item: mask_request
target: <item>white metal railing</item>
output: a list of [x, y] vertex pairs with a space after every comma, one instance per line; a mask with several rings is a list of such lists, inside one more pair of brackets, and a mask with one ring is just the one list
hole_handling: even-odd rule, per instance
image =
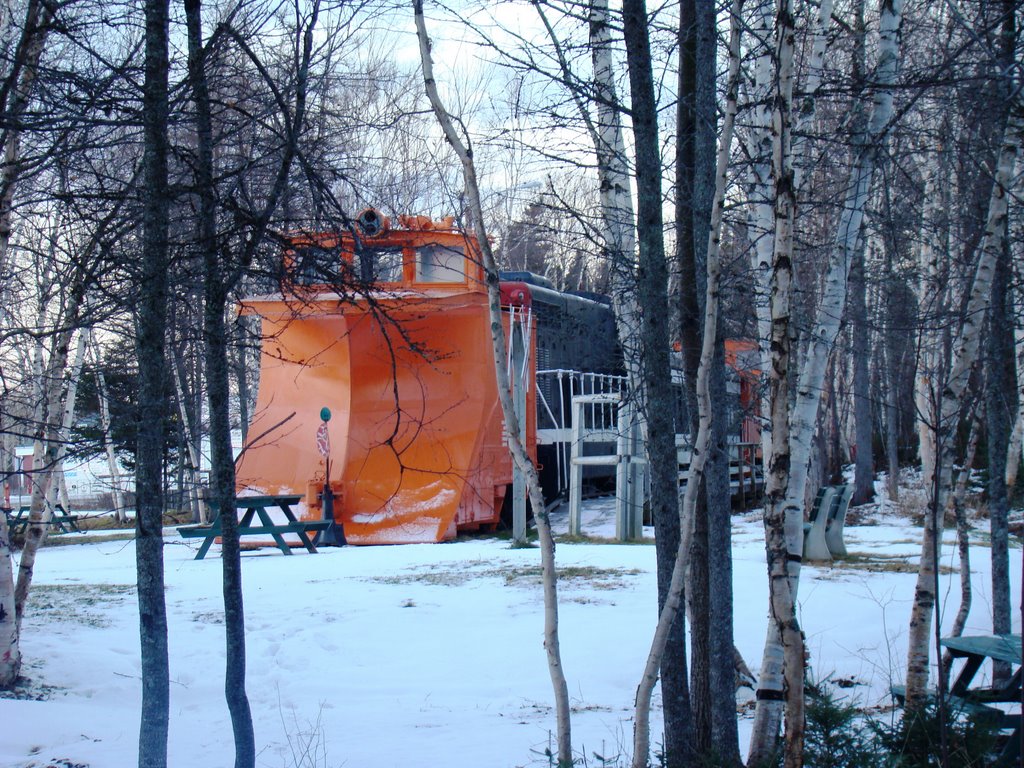
[[[566, 369], [550, 369], [537, 372], [538, 425], [537, 440], [539, 445], [554, 445], [556, 450], [558, 488], [560, 492], [568, 489], [570, 484], [570, 456], [573, 440], [571, 407], [573, 398], [606, 395], [624, 396], [627, 389], [626, 376], [575, 371]], [[616, 409], [594, 403], [584, 415], [593, 423], [601, 424], [605, 429], [617, 429]]]

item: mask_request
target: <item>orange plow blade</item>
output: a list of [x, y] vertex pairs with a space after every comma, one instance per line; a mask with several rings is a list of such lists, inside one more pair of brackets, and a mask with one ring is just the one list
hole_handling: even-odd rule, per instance
[[334, 518], [342, 526], [348, 544], [383, 544], [434, 542], [453, 538], [460, 528], [477, 528], [498, 523], [506, 485], [511, 482], [511, 462], [502, 437], [502, 420], [496, 389], [486, 298], [482, 290], [437, 289], [399, 296], [392, 292], [370, 305], [366, 300], [343, 304], [335, 297], [297, 303], [280, 298], [246, 301], [246, 310], [262, 316], [264, 341], [256, 415], [248, 433], [251, 441], [241, 457], [237, 473], [239, 494], [305, 494], [305, 518], [322, 517], [321, 496], [328, 462], [316, 445], [321, 408], [329, 407], [330, 471]]

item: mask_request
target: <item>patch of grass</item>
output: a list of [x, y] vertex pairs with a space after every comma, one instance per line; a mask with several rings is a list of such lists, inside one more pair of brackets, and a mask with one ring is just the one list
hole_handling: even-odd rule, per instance
[[46, 701], [50, 699], [57, 693], [64, 692], [62, 688], [38, 682], [21, 674], [11, 689], [4, 690], [0, 688], [0, 699], [30, 701]]
[[490, 562], [479, 559], [462, 563], [458, 571], [439, 565], [431, 564], [409, 568], [406, 573], [383, 576], [370, 577], [366, 580], [378, 583], [397, 585], [413, 584], [417, 583], [438, 586], [460, 586], [474, 579], [499, 575]]
[[[613, 590], [625, 586], [625, 577], [638, 575], [643, 572], [637, 569], [613, 568], [604, 568], [593, 566], [564, 566], [557, 568], [558, 579], [560, 584], [569, 588], [586, 586], [601, 590]], [[506, 585], [518, 585], [531, 586], [540, 585], [542, 578], [542, 570], [540, 566], [528, 566], [508, 570], [502, 573]]]
[[54, 535], [52, 534], [47, 536], [44, 546], [49, 547], [70, 546], [74, 545], [99, 543], [113, 541], [129, 541], [135, 539], [135, 534], [134, 530], [130, 531], [123, 530], [115, 533], [86, 536], [77, 535], [73, 533]]
[[101, 613], [102, 609], [135, 597], [136, 587], [132, 585], [90, 584], [62, 584], [60, 585], [34, 585], [29, 593], [26, 608], [26, 616], [31, 616], [33, 620], [49, 623], [63, 622], [95, 627], [109, 627], [110, 619]]
[[85, 531], [104, 530], [120, 530], [125, 531], [134, 527], [134, 518], [123, 521], [119, 521], [111, 514], [97, 514], [95, 515], [80, 515], [78, 521], [79, 528]]
[[[496, 568], [488, 561], [478, 560], [467, 563], [458, 570], [446, 569], [435, 566], [423, 566], [410, 569], [407, 573], [368, 578], [373, 582], [396, 585], [419, 584], [438, 586], [460, 586], [477, 579], [501, 578], [506, 586], [534, 587], [540, 585], [542, 578], [542, 568], [538, 566]], [[588, 587], [600, 590], [613, 590], [625, 586], [626, 577], [642, 574], [642, 570], [619, 568], [602, 568], [594, 566], [564, 566], [557, 569], [560, 584], [568, 588], [579, 587]]]
[[574, 535], [567, 534], [555, 537], [557, 543], [578, 544], [604, 544], [627, 545], [654, 545], [654, 538], [650, 537], [644, 537], [638, 540], [632, 540], [624, 542], [620, 542], [617, 538], [596, 536], [586, 534]]
[[[903, 555], [890, 555], [852, 553], [840, 559], [833, 560], [830, 565], [833, 569], [862, 571], [874, 573], [899, 573], [916, 574], [919, 569], [918, 563], [909, 561]], [[947, 575], [958, 572], [947, 565], [940, 565], [940, 572]]]
[[208, 612], [198, 612], [193, 614], [192, 619], [194, 622], [204, 624], [225, 624], [225, 616], [223, 611], [210, 611]]

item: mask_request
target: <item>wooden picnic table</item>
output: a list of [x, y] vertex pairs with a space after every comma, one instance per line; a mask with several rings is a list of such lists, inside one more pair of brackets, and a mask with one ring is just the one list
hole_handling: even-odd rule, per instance
[[[286, 534], [295, 534], [307, 551], [313, 554], [318, 552], [309, 534], [315, 535], [329, 528], [334, 522], [327, 520], [298, 520], [291, 507], [304, 497], [300, 495], [273, 495], [269, 496], [246, 496], [236, 498], [236, 512], [244, 510], [238, 524], [239, 537], [256, 535], [271, 536], [276, 546], [286, 555], [292, 555], [291, 546], [283, 539]], [[203, 542], [195, 556], [196, 560], [203, 560], [215, 540], [223, 535], [220, 510], [211, 524], [186, 525], [176, 528], [183, 538], [202, 538]], [[271, 510], [280, 510], [286, 518], [286, 522], [275, 522], [271, 517]], [[216, 501], [210, 504], [217, 509]]]
[[[1005, 635], [949, 637], [940, 639], [940, 645], [948, 649], [952, 657], [965, 659], [964, 666], [950, 687], [950, 694], [964, 698], [998, 702], [1020, 702], [1021, 692], [1021, 676], [1022, 646], [1021, 635]], [[1009, 683], [999, 688], [972, 688], [973, 681], [984, 662], [990, 659], [1014, 664], [1017, 668]]]
[[[1021, 703], [1022, 649], [1021, 635], [1008, 634], [1003, 635], [949, 637], [940, 639], [940, 645], [948, 649], [954, 659], [964, 659], [963, 667], [950, 687], [950, 696], [959, 698], [974, 705], [988, 705], [994, 703]], [[1001, 729], [1013, 729], [998, 756], [996, 766], [1018, 765], [1021, 752], [1021, 714], [993, 710], [997, 713], [995, 724]], [[1001, 686], [975, 686], [974, 680], [982, 665], [989, 660], [1008, 662], [1016, 667], [1009, 681]]]
[[[38, 521], [42, 524], [56, 527], [56, 533], [82, 532], [77, 523], [79, 516], [68, 513], [61, 504], [56, 504], [50, 520], [46, 521]], [[8, 507], [3, 507], [3, 512], [7, 518], [9, 532], [25, 531], [30, 522], [30, 506], [20, 506], [16, 509]]]
[[[1020, 765], [1022, 713], [1008, 711], [993, 704], [1019, 704], [1021, 700], [1021, 674], [1022, 652], [1021, 635], [1002, 635], [946, 637], [940, 639], [940, 645], [948, 649], [953, 659], [964, 659], [964, 664], [946, 695], [946, 702], [951, 709], [984, 721], [1001, 733], [1001, 743], [993, 765], [1002, 768]], [[1005, 661], [1016, 666], [1016, 670], [1008, 683], [997, 687], [974, 685], [975, 676], [987, 660]], [[893, 685], [890, 691], [900, 706], [904, 703], [906, 692], [903, 685]], [[930, 691], [929, 696], [934, 698], [935, 692]]]

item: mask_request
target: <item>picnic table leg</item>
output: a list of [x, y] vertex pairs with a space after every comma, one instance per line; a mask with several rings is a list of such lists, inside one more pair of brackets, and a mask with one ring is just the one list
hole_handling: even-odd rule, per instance
[[214, 541], [219, 534], [212, 534], [209, 536], [205, 537], [194, 559], [196, 560], [200, 560], [204, 559]]
[[299, 537], [301, 542], [309, 553], [316, 554], [317, 550], [314, 544], [309, 538], [307, 533], [300, 528], [296, 531], [296, 535]]
[[996, 760], [995, 765], [1001, 767], [1019, 766], [1021, 753], [1021, 716], [1019, 714], [1016, 718], [1017, 723], [1003, 749]]
[[[313, 554], [317, 554], [317, 550], [315, 544], [308, 536], [307, 532], [301, 528], [296, 531], [296, 535], [300, 538], [300, 541], [308, 552]], [[291, 523], [296, 523], [300, 522], [296, 518], [289, 504], [282, 503], [278, 505], [283, 511], [287, 520]]]
[[[281, 534], [271, 530], [271, 535], [279, 549], [286, 555], [292, 555], [291, 549]], [[264, 526], [272, 528], [274, 524], [269, 515], [265, 507], [258, 507], [255, 511], [258, 515], [260, 520]], [[249, 514], [252, 510], [248, 510], [247, 515], [251, 518]]]
[[964, 657], [966, 660], [963, 668], [957, 677], [950, 689], [951, 694], [957, 696], [964, 697], [968, 689], [971, 682], [985, 660], [984, 656], [971, 654]]

